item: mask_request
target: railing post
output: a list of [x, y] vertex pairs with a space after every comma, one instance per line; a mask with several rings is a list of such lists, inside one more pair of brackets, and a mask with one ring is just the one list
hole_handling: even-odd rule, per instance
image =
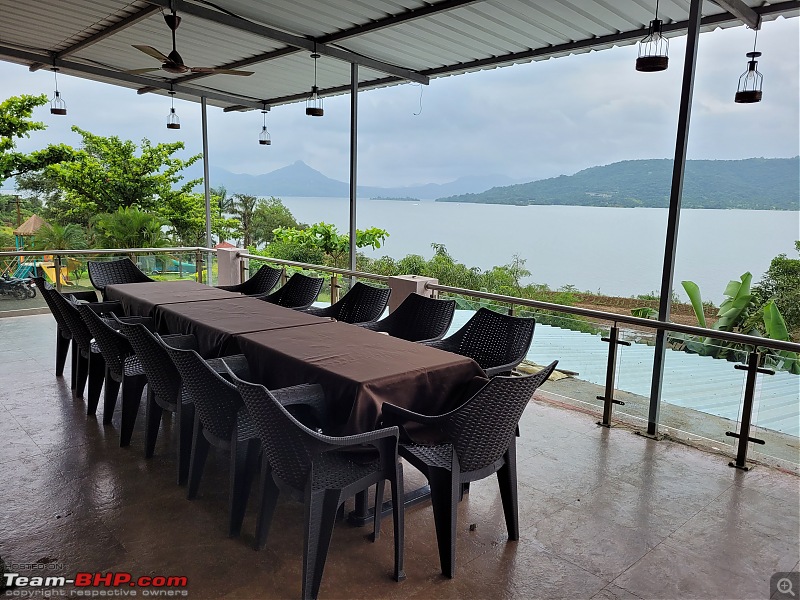
[[765, 441], [761, 439], [750, 437], [753, 404], [757, 377], [758, 373], [770, 375], [775, 375], [773, 370], [759, 367], [761, 355], [755, 348], [749, 355], [747, 365], [738, 364], [733, 368], [747, 371], [740, 428], [739, 433], [727, 431], [726, 436], [738, 438], [737, 455], [736, 460], [729, 463], [729, 466], [747, 471], [746, 461], [749, 442], [764, 445]]
[[507, 312], [508, 316], [514, 316], [515, 312], [515, 306], [514, 304], [510, 304]]
[[331, 299], [330, 301], [332, 305], [339, 300], [339, 290], [340, 286], [338, 284], [338, 277], [336, 273], [332, 273], [330, 279], [331, 279], [330, 285], [331, 291], [330, 295]]
[[617, 347], [620, 345], [631, 346], [630, 342], [624, 341], [619, 339], [619, 329], [615, 323], [610, 329], [609, 337], [600, 339], [609, 343], [605, 389], [605, 394], [596, 398], [604, 401], [604, 405], [602, 421], [597, 424], [607, 427], [611, 427], [611, 419], [613, 404], [624, 405], [624, 402], [614, 399], [616, 373], [617, 353]]
[[54, 283], [57, 291], [61, 292], [61, 256], [57, 254], [54, 257], [55, 282]]
[[281, 286], [285, 285], [287, 281], [287, 274], [286, 267], [282, 265], [280, 278]]
[[195, 252], [195, 266], [197, 279], [198, 283], [203, 283], [203, 263], [202, 252], [199, 250]]
[[242, 283], [246, 281], [247, 262], [246, 259], [241, 259], [239, 263], [239, 269], [240, 273], [239, 278], [239, 283]]

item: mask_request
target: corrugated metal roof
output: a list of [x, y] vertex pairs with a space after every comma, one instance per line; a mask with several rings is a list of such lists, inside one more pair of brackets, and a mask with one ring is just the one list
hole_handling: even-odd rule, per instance
[[[655, 10], [656, 0], [441, 0], [432, 3], [412, 0], [174, 0], [182, 22], [177, 32], [177, 48], [187, 65], [233, 68], [255, 71], [253, 76], [173, 74], [160, 70], [135, 76], [125, 71], [159, 65], [156, 60], [132, 48], [133, 43], [152, 46], [167, 55], [171, 49], [171, 35], [159, 10], [170, 7], [170, 0], [137, 0], [125, 2], [109, 0], [0, 0], [0, 59], [48, 68], [54, 61], [65, 73], [163, 94], [173, 84], [180, 97], [194, 100], [205, 94], [212, 105], [234, 108], [287, 103], [304, 99], [313, 81], [313, 64], [309, 55], [315, 43], [323, 56], [318, 62], [317, 81], [323, 95], [346, 93], [350, 88], [350, 62], [360, 63], [359, 84], [362, 89], [465, 72], [635, 43], [644, 35]], [[668, 37], [685, 33], [690, 0], [660, 0], [659, 11]], [[779, 15], [798, 16], [800, 4], [797, 0], [768, 3], [761, 0], [745, 0], [767, 20]], [[741, 23], [710, 0], [702, 5], [705, 30]]]

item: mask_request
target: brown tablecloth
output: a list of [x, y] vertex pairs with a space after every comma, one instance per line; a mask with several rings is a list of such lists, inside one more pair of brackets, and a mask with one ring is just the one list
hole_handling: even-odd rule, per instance
[[342, 323], [331, 322], [314, 326], [256, 332], [237, 336], [239, 349], [247, 358], [253, 378], [269, 388], [277, 388], [304, 383], [319, 383], [324, 387], [331, 414], [331, 430], [325, 433], [345, 435], [370, 431], [378, 427], [382, 402], [386, 401], [425, 414], [440, 414], [456, 407], [486, 383], [484, 372], [472, 359]]
[[107, 300], [117, 300], [121, 302], [127, 315], [155, 317], [154, 310], [157, 306], [168, 304], [235, 298], [241, 298], [240, 294], [219, 289], [192, 281], [174, 281], [150, 282], [108, 285], [105, 289], [105, 296]]
[[197, 337], [200, 354], [206, 358], [228, 355], [240, 352], [235, 339], [237, 335], [251, 332], [300, 327], [312, 325], [316, 326], [331, 322], [329, 318], [318, 317], [256, 299], [236, 294], [235, 298], [176, 303], [172, 304], [160, 304], [154, 311], [155, 323], [159, 330], [171, 333], [191, 333]]

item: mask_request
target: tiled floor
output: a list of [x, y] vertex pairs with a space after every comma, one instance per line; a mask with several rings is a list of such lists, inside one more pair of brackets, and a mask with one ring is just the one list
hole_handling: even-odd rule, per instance
[[[457, 578], [449, 581], [440, 574], [430, 505], [422, 504], [406, 511], [406, 582], [392, 582], [392, 520], [384, 521], [384, 533], [375, 544], [367, 540], [368, 530], [337, 523], [322, 584], [320, 598], [769, 598], [769, 578], [777, 571], [797, 570], [800, 557], [800, 482], [796, 476], [760, 467], [746, 474], [728, 467], [725, 458], [665, 441], [655, 442], [626, 430], [597, 428], [594, 417], [534, 400], [524, 414], [518, 452], [521, 540], [508, 543], [495, 478], [476, 483], [458, 508]], [[46, 573], [72, 575], [78, 571], [126, 571], [135, 575], [187, 575], [191, 598], [291, 598], [300, 595], [302, 525], [300, 506], [288, 500], [279, 504], [267, 548], [259, 553], [251, 549], [255, 520], [252, 500], [241, 539], [226, 537], [227, 464], [223, 457], [212, 455], [198, 499], [187, 502], [184, 489], [175, 485], [174, 443], [167, 420], [152, 461], [143, 459], [142, 414], [130, 448], [118, 448], [119, 413], [110, 426], [85, 415], [85, 400], [71, 398], [68, 380], [53, 377], [55, 326], [50, 315], [0, 319], [0, 555], [8, 563], [50, 565]], [[421, 483], [419, 476], [406, 464], [406, 487]]]

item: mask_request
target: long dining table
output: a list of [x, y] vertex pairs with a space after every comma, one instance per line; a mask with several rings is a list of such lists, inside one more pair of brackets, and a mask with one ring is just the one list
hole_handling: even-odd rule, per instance
[[190, 282], [150, 282], [107, 286], [107, 298], [121, 301], [128, 314], [151, 316], [162, 333], [192, 333], [197, 337], [201, 355], [207, 358], [242, 352], [247, 359], [253, 379], [271, 389], [306, 383], [319, 383], [324, 387], [330, 422], [323, 428], [334, 436], [361, 433], [379, 428], [382, 402], [389, 402], [425, 414], [440, 414], [454, 408], [486, 383], [485, 373], [475, 361], [466, 357], [386, 335], [356, 326], [282, 307], [260, 300]]

